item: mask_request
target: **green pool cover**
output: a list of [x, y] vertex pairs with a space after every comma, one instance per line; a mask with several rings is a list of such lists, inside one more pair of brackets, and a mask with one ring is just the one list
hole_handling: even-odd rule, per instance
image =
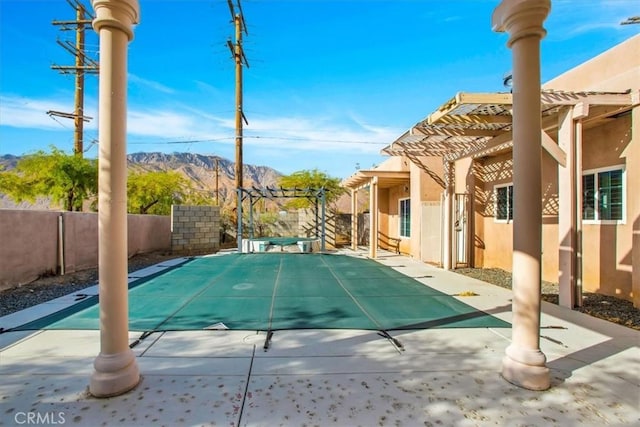
[[[198, 330], [205, 329], [268, 330], [301, 329], [345, 329], [390, 330], [441, 328], [511, 327], [507, 323], [383, 265], [371, 260], [341, 255], [271, 253], [267, 254], [233, 254], [198, 258], [162, 274], [132, 283], [129, 292], [129, 315], [130, 331]], [[95, 297], [68, 309], [24, 325], [15, 329], [99, 329], [99, 308]]]

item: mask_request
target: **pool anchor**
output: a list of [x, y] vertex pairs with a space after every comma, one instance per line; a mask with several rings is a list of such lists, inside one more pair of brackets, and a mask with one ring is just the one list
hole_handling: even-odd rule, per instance
[[141, 334], [141, 336], [131, 343], [129, 344], [129, 348], [132, 349], [133, 348], [142, 342], [142, 341], [155, 332], [156, 331], [151, 330], [150, 331], [146, 331]]
[[269, 349], [271, 340], [273, 335], [273, 332], [270, 328], [267, 332], [266, 338], [264, 343], [263, 348], [265, 352]]
[[405, 351], [405, 349], [402, 343], [397, 339], [393, 337], [385, 330], [379, 330], [377, 334], [387, 339], [393, 343], [400, 351]]

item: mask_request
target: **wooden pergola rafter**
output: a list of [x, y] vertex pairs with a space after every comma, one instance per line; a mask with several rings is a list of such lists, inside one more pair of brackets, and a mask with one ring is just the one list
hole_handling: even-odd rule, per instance
[[[511, 93], [470, 93], [460, 92], [383, 149], [382, 153], [394, 156], [413, 155], [442, 157], [446, 161], [453, 161], [468, 157], [476, 158], [500, 153], [509, 150], [513, 146], [512, 127], [512, 105], [513, 101]], [[630, 91], [622, 92], [606, 92], [588, 91], [576, 92], [541, 90], [542, 138], [542, 145], [560, 164], [566, 156], [547, 133], [558, 128], [558, 116], [564, 108], [569, 107], [586, 112], [583, 123], [586, 128], [630, 110], [633, 106], [638, 104], [639, 95]]]
[[299, 198], [316, 199], [326, 195], [326, 190], [324, 187], [318, 188], [307, 188], [309, 187], [301, 188], [295, 187], [291, 188], [275, 187], [265, 187], [261, 188], [253, 186], [249, 188], [241, 188], [239, 189], [243, 202], [246, 198], [259, 199], [264, 198], [268, 199], [291, 198]]

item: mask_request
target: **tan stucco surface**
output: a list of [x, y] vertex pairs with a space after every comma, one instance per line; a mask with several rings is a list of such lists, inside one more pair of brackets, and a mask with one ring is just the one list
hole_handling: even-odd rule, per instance
[[[65, 269], [67, 273], [97, 266], [98, 262], [98, 215], [93, 213], [17, 210], [0, 210], [0, 234], [2, 241], [0, 248], [0, 289], [14, 285], [27, 283], [44, 274], [55, 273], [60, 270], [60, 263], [58, 241], [59, 219], [62, 215], [64, 226], [64, 257]], [[169, 216], [141, 215], [128, 215], [128, 256], [158, 250], [171, 250], [171, 225]]]
[[[633, 110], [603, 122], [585, 125], [582, 136], [582, 171], [615, 166], [624, 167], [626, 176], [625, 220], [614, 224], [596, 224], [585, 221], [582, 228], [583, 248], [583, 289], [637, 300], [635, 305], [640, 306], [640, 273], [632, 274], [640, 268], [640, 168], [631, 165], [640, 165], [640, 107], [636, 106]], [[496, 267], [511, 271], [512, 263], [513, 221], [503, 222], [495, 221], [495, 185], [513, 184], [513, 155], [509, 152], [473, 160], [469, 158], [455, 161], [455, 193], [469, 194], [471, 201], [469, 244], [471, 248], [470, 263], [476, 267]], [[410, 171], [409, 195], [404, 185], [381, 190], [381, 232], [390, 237], [399, 238], [398, 200], [411, 196], [412, 223], [410, 239], [401, 239], [400, 248], [402, 252], [421, 260], [421, 238], [428, 224], [421, 224], [421, 202], [438, 202], [442, 199], [444, 187], [443, 160], [438, 157], [391, 157], [379, 166], [380, 170], [399, 171]], [[576, 91], [622, 92], [630, 90], [636, 100], [640, 96], [640, 34], [543, 84], [543, 90]], [[546, 150], [541, 150], [542, 162], [542, 280], [557, 282], [563, 273], [559, 266], [559, 172], [562, 167]], [[549, 136], [558, 143], [558, 130], [549, 130]], [[525, 193], [513, 197], [528, 197]]]
[[552, 79], [542, 85], [542, 89], [550, 89], [570, 91], [618, 91], [631, 88], [638, 88], [640, 84], [640, 34], [639, 34], [612, 48], [584, 63]]

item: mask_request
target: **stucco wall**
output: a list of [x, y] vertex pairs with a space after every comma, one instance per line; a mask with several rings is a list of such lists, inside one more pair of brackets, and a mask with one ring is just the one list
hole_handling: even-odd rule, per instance
[[[505, 222], [495, 220], [495, 185], [513, 184], [512, 157], [511, 152], [479, 161], [475, 167], [468, 161], [456, 164], [456, 175], [464, 176], [463, 171], [476, 175], [473, 202], [473, 217], [474, 223], [472, 229], [474, 233], [473, 244], [473, 263], [474, 267], [497, 268], [512, 271], [514, 221]], [[542, 280], [558, 282], [558, 230], [557, 167], [554, 159], [546, 153], [542, 153], [543, 194], [542, 259]], [[468, 181], [461, 178], [458, 184], [466, 186]], [[514, 194], [514, 197], [527, 197], [527, 195]]]
[[0, 210], [0, 234], [2, 241], [0, 245], [0, 289], [29, 282], [41, 275], [55, 273], [58, 269], [58, 218], [61, 214], [57, 212], [18, 210]]
[[[583, 240], [586, 244], [583, 251], [583, 289], [592, 292], [598, 292], [630, 298], [632, 290], [631, 281], [631, 256], [633, 248], [633, 221], [630, 217], [631, 211], [627, 208], [635, 203], [638, 196], [639, 183], [626, 175], [626, 220], [619, 224], [594, 224], [587, 222], [583, 222]], [[626, 164], [627, 159], [623, 155], [632, 140], [629, 130], [631, 125], [631, 116], [627, 115], [605, 125], [585, 131], [583, 170], [588, 170], [616, 166], [621, 166], [628, 170], [633, 169], [638, 166]]]
[[[97, 214], [93, 213], [82, 213], [66, 212], [62, 214], [64, 221], [65, 263], [67, 272], [77, 271], [93, 267], [98, 264], [98, 225]], [[136, 231], [131, 231], [131, 234], [136, 233]]]
[[[615, 121], [595, 128], [585, 130], [583, 149], [583, 170], [619, 165], [624, 165], [626, 169], [626, 221], [618, 224], [583, 224], [583, 290], [598, 292], [634, 300], [635, 307], [640, 307], [640, 172], [637, 166], [640, 162], [640, 106], [636, 106], [629, 114], [618, 117]], [[636, 35], [622, 43], [544, 84], [543, 88], [560, 90], [631, 91], [637, 95], [640, 88], [640, 35]]]
[[378, 214], [378, 244], [381, 249], [389, 249], [391, 246], [390, 236], [393, 240], [398, 238], [398, 234], [396, 230], [398, 222], [397, 213], [397, 206], [395, 209], [391, 203], [390, 193], [391, 189], [389, 188], [382, 188], [384, 189], [379, 189], [378, 196], [379, 216]]
[[622, 91], [632, 88], [639, 88], [640, 82], [640, 38], [639, 34], [608, 50], [586, 62], [550, 80], [541, 86], [545, 89], [553, 89], [571, 91]]
[[[494, 221], [495, 209], [495, 199], [494, 186], [498, 184], [507, 184], [513, 182], [511, 153], [479, 160], [475, 169], [476, 176], [474, 196], [472, 203], [475, 221], [474, 252], [473, 258], [475, 262], [475, 267], [500, 268], [511, 271], [512, 245], [513, 228], [511, 223], [502, 223]], [[463, 169], [461, 164], [456, 164], [457, 174]]]
[[[98, 215], [94, 213], [86, 213], [22, 210], [0, 210], [0, 235], [2, 239], [0, 246], [0, 289], [31, 282], [40, 276], [59, 272], [61, 268], [59, 252], [59, 218], [63, 217], [64, 265], [67, 273], [97, 266], [98, 260]], [[170, 218], [166, 216], [140, 215], [128, 215], [128, 255], [153, 251], [170, 249]]]
[[[583, 288], [587, 291], [596, 291], [634, 300], [635, 306], [640, 307], [640, 166], [640, 106], [635, 106], [631, 111], [617, 116], [605, 124], [586, 125], [583, 131], [583, 170], [619, 165], [625, 165], [626, 183], [625, 205], [626, 220], [617, 224], [583, 224]], [[455, 162], [455, 193], [469, 193], [472, 201], [470, 236], [472, 266], [477, 267], [497, 267], [512, 271], [513, 222], [499, 222], [494, 219], [495, 207], [494, 185], [513, 183], [512, 172], [513, 164], [510, 153], [475, 160], [465, 159]], [[569, 91], [588, 91], [623, 92], [629, 90], [637, 104], [640, 91], [640, 34], [546, 83], [542, 88]], [[408, 164], [411, 172], [410, 190], [412, 201], [412, 235], [409, 253], [419, 259], [419, 237], [424, 233], [420, 210], [414, 207], [414, 202], [439, 200], [442, 194], [442, 162], [440, 158], [412, 157], [409, 164], [406, 157], [395, 157], [383, 163], [385, 170], [407, 170]], [[558, 188], [558, 164], [546, 151], [542, 150], [543, 225], [542, 230], [542, 279], [557, 283], [559, 275]], [[386, 215], [387, 234], [397, 236], [398, 231], [397, 207], [398, 199], [406, 196], [389, 188], [386, 204], [381, 206], [382, 215]], [[549, 135], [557, 141], [557, 131], [549, 131]], [[528, 197], [525, 193], [513, 197]]]
[[144, 253], [157, 250], [169, 250], [171, 243], [171, 228], [170, 217], [166, 216], [152, 215], [136, 215], [130, 214], [128, 217], [128, 250], [129, 256], [140, 253]]
[[[380, 248], [395, 250], [391, 245], [395, 245], [399, 240], [399, 249], [401, 253], [410, 255], [418, 259], [422, 259], [421, 252], [422, 225], [422, 202], [439, 202], [443, 189], [443, 167], [441, 158], [429, 157], [415, 157], [410, 159], [403, 157], [395, 157], [396, 161], [392, 164], [401, 170], [410, 172], [410, 183], [379, 189], [379, 214]], [[411, 238], [401, 238], [399, 234], [399, 200], [411, 198]], [[392, 163], [383, 163], [388, 166]]]
[[422, 239], [427, 231], [422, 229], [433, 225], [422, 223], [423, 216], [422, 211], [423, 202], [439, 202], [442, 196], [445, 184], [443, 180], [444, 170], [442, 159], [434, 157], [415, 157], [411, 163], [410, 171], [411, 181], [411, 227], [410, 254], [417, 259], [423, 259], [422, 249], [423, 245]]
[[[634, 259], [640, 258], [634, 253], [633, 236], [637, 233], [640, 207], [640, 183], [634, 165], [640, 163], [638, 144], [638, 132], [633, 132], [639, 125], [632, 120], [638, 115], [635, 111], [600, 126], [586, 128], [583, 132], [583, 145], [582, 168], [588, 170], [621, 165], [626, 168], [626, 221], [616, 224], [583, 224], [583, 287], [584, 291], [599, 292], [631, 299], [634, 293], [632, 288]], [[542, 88], [571, 91], [638, 91], [640, 85], [640, 34], [544, 84]], [[493, 219], [491, 191], [494, 184], [510, 180], [511, 167], [504, 155], [493, 159], [485, 159], [483, 167], [485, 176], [476, 181], [474, 224], [476, 240], [474, 255], [475, 266], [497, 267], [511, 271], [511, 240], [513, 231], [512, 224], [496, 223]], [[559, 273], [558, 258], [558, 221], [557, 176], [558, 166], [543, 150], [543, 279], [557, 282]], [[640, 288], [640, 278], [636, 278], [636, 288]], [[640, 296], [635, 295], [638, 300], [640, 306]]]

